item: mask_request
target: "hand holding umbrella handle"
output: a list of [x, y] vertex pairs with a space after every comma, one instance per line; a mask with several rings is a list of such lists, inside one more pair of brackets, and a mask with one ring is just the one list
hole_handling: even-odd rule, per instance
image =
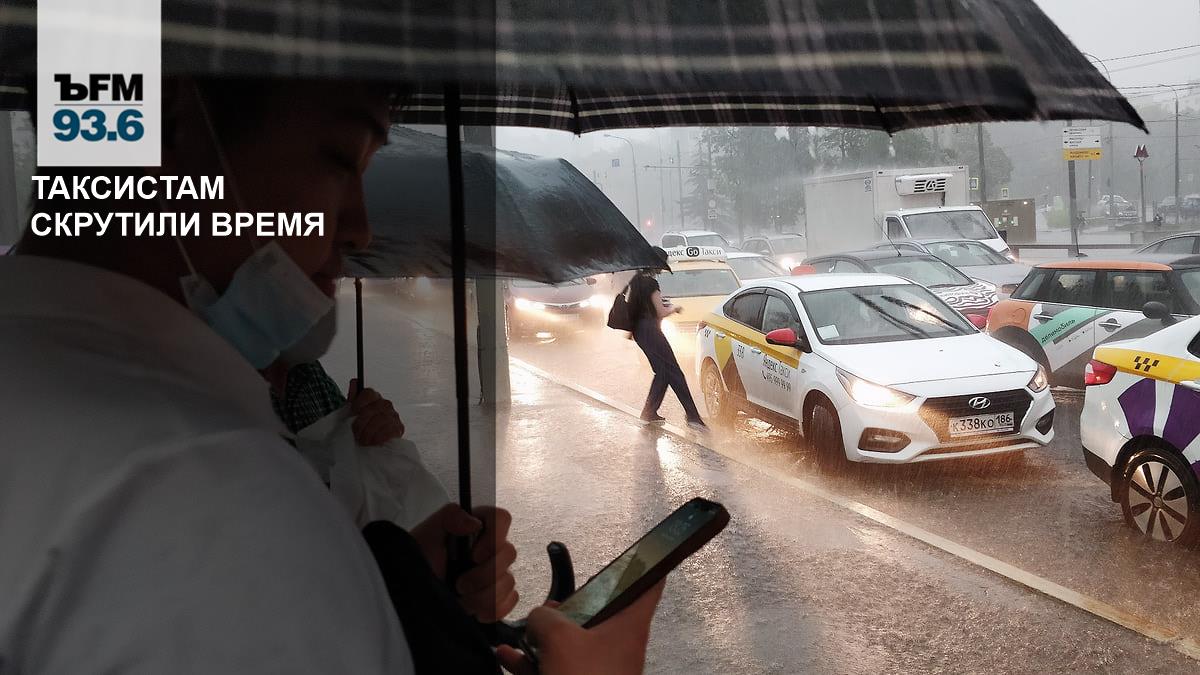
[[[546, 548], [551, 570], [551, 583], [546, 598], [546, 603], [560, 603], [575, 592], [575, 577], [572, 560], [567, 546], [561, 542], [551, 541]], [[515, 648], [525, 650], [527, 646], [524, 642], [525, 630], [525, 620], [517, 621], [501, 621], [483, 626], [489, 640], [493, 646], [505, 644]]]

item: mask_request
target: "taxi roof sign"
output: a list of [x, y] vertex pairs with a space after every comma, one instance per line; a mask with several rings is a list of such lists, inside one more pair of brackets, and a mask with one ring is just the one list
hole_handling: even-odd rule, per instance
[[697, 261], [703, 261], [726, 262], [726, 252], [722, 247], [710, 246], [678, 246], [664, 249], [670, 262]]

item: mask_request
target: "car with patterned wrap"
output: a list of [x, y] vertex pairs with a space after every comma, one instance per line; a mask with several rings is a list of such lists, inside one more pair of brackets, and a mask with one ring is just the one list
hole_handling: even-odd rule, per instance
[[1085, 372], [1085, 398], [1080, 420], [1080, 436], [1085, 462], [1089, 469], [1109, 486], [1111, 501], [1120, 504], [1126, 523], [1148, 538], [1193, 545], [1200, 542], [1200, 383], [1200, 316], [1177, 322], [1160, 308], [1151, 308], [1145, 319], [1168, 326], [1146, 337], [1106, 343], [1095, 348]]
[[1075, 260], [1038, 264], [1012, 295], [994, 308], [988, 318], [987, 331], [995, 337], [1023, 351], [1047, 368], [1054, 384], [1075, 387], [1083, 386], [1084, 371], [1094, 348], [1109, 341], [1142, 337], [1160, 329], [1161, 322], [1147, 320], [1143, 314], [1145, 303], [1155, 301], [1164, 304], [1172, 314], [1182, 317], [1200, 314], [1200, 256], [1133, 255], [1119, 260]]
[[1043, 369], [1022, 353], [982, 333], [929, 289], [902, 277], [880, 274], [812, 274], [757, 281], [733, 293], [700, 323], [696, 338], [696, 372], [710, 420], [727, 423], [739, 410], [787, 429], [799, 430], [822, 460], [888, 463], [911, 463], [1009, 453], [1036, 448], [1052, 440], [1054, 406]]
[[970, 277], [996, 285], [1001, 298], [1008, 297], [1024, 279], [1031, 268], [995, 251], [989, 246], [978, 241], [967, 239], [899, 239], [875, 245], [875, 249], [892, 250], [897, 248], [934, 255]]
[[998, 302], [998, 290], [994, 283], [972, 279], [934, 255], [893, 247], [820, 256], [805, 260], [804, 264], [812, 266], [817, 273], [838, 272], [854, 273], [859, 272], [873, 272], [900, 276], [927, 287], [953, 308], [967, 316], [976, 315], [981, 325], [991, 307]]

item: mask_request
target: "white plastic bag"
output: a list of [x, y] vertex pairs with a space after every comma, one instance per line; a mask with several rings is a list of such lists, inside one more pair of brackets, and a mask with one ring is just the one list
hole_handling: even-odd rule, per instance
[[332, 493], [347, 508], [359, 527], [376, 520], [387, 520], [407, 529], [420, 522], [450, 501], [444, 486], [424, 465], [415, 444], [405, 439], [394, 440], [379, 446], [365, 447], [356, 445], [352, 429], [353, 418], [347, 405], [296, 433], [296, 447], [330, 486]]

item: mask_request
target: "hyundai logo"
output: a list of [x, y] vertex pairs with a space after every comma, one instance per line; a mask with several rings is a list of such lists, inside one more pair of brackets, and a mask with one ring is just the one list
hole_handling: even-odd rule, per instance
[[969, 406], [974, 409], [981, 410], [988, 408], [992, 404], [989, 398], [982, 396], [977, 396], [972, 398], [968, 402]]

